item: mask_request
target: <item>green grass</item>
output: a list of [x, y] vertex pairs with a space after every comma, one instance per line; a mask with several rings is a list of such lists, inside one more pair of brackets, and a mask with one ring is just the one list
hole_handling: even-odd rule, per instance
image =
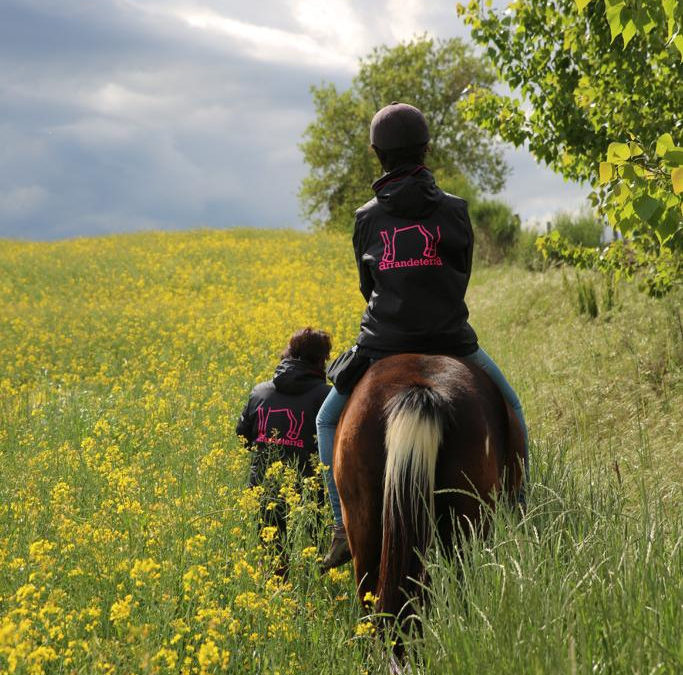
[[[636, 495], [642, 479], [651, 490], [662, 490], [664, 500], [678, 499], [683, 470], [680, 459], [683, 442], [680, 435], [682, 404], [680, 370], [683, 353], [683, 339], [678, 296], [655, 300], [640, 294], [635, 287], [623, 284], [618, 287], [616, 307], [591, 319], [577, 311], [575, 282], [558, 270], [534, 274], [514, 268], [488, 268], [477, 273], [469, 295], [473, 324], [478, 332], [482, 346], [493, 355], [516, 388], [524, 404], [532, 439], [552, 447], [567, 445], [571, 460], [591, 462], [598, 468], [617, 467], [621, 478], [628, 484], [628, 495]], [[538, 449], [531, 449], [538, 460]]]
[[566, 450], [546, 447], [536, 469], [528, 513], [523, 520], [501, 509], [495, 515], [492, 535], [485, 541], [473, 540], [454, 565], [438, 559], [432, 563], [432, 605], [423, 618], [424, 636], [416, 641], [411, 657], [419, 672], [442, 673], [498, 672], [503, 673], [680, 673], [683, 645], [680, 633], [683, 559], [680, 509], [675, 516], [667, 513], [661, 499], [641, 489], [636, 504], [627, 509], [624, 489], [613, 472], [596, 470], [595, 465], [576, 466]]

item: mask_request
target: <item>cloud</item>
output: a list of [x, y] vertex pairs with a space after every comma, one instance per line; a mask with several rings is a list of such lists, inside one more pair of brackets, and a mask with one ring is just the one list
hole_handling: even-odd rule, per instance
[[28, 186], [18, 186], [7, 189], [4, 193], [0, 194], [0, 218], [5, 219], [11, 219], [22, 218], [32, 214], [45, 202], [47, 195], [46, 191], [40, 186], [36, 185], [30, 185]]
[[559, 210], [575, 212], [584, 204], [591, 189], [589, 185], [582, 185], [565, 181], [560, 175], [555, 174], [538, 164], [526, 150], [509, 148], [505, 153], [505, 158], [512, 169], [504, 190], [496, 196], [509, 203], [520, 216], [523, 222], [544, 224], [551, 218], [553, 213]]
[[316, 0], [295, 0], [290, 4], [293, 16], [301, 28], [321, 42], [332, 45], [337, 52], [345, 54], [355, 67], [356, 59], [364, 55], [372, 41], [366, 24], [350, 2], [343, 0], [327, 0], [323, 3]]
[[181, 11], [177, 15], [193, 28], [220, 33], [232, 39], [244, 53], [255, 59], [272, 62], [315, 65], [317, 67], [331, 67], [352, 71], [356, 60], [345, 53], [327, 48], [323, 43], [304, 33], [295, 33], [260, 25], [237, 21], [213, 12], [191, 12]]
[[[295, 194], [306, 171], [297, 145], [314, 114], [309, 87], [324, 80], [343, 88], [349, 85], [359, 58], [381, 43], [391, 44], [425, 30], [444, 37], [464, 33], [450, 1], [420, 3], [415, 0], [328, 0], [261, 0], [257, 3], [215, 0], [2, 0], [0, 7], [0, 217], [0, 235], [43, 239], [149, 228], [257, 226], [262, 227], [303, 227]], [[526, 186], [540, 184], [533, 167], [521, 162], [506, 194], [518, 211], [548, 210], [561, 193], [552, 182], [540, 197]]]
[[418, 0], [388, 0], [387, 7], [388, 25], [394, 40], [401, 41], [410, 39], [415, 35], [424, 32], [424, 21], [421, 20], [423, 15], [423, 4]]

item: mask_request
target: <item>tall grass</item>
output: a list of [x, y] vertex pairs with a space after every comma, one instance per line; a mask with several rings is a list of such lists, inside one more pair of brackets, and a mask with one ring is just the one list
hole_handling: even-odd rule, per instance
[[669, 515], [659, 494], [643, 489], [638, 492], [638, 512], [628, 509], [617, 473], [592, 466], [577, 466], [566, 447], [545, 448], [536, 467], [529, 498], [530, 507], [524, 517], [499, 508], [492, 519], [492, 532], [486, 540], [473, 538], [457, 558], [449, 563], [441, 558], [431, 560], [431, 606], [422, 615], [423, 636], [413, 640], [410, 658], [416, 672], [435, 673], [677, 673], [683, 664], [681, 633], [683, 589], [682, 519], [680, 513]]

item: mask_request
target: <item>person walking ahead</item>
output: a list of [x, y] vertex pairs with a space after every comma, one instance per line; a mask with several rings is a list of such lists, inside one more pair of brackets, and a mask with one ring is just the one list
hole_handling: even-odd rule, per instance
[[355, 384], [373, 361], [391, 354], [406, 352], [454, 355], [483, 369], [497, 385], [519, 419], [525, 438], [525, 470], [528, 470], [528, 444], [526, 426], [518, 397], [492, 359], [478, 344], [477, 336], [468, 322], [469, 313], [464, 299], [471, 273], [474, 237], [465, 200], [442, 191], [436, 184], [433, 175], [424, 165], [429, 139], [428, 125], [421, 111], [412, 105], [394, 102], [378, 111], [371, 122], [370, 141], [385, 174], [371, 186], [376, 196], [356, 211], [353, 243], [360, 281], [360, 290], [368, 304], [361, 320], [360, 333], [354, 346], [331, 365], [328, 374], [335, 384], [322, 406], [316, 420], [321, 461], [326, 468], [325, 477], [335, 525], [331, 547], [322, 564], [323, 571], [349, 561], [351, 556], [342, 520], [341, 507], [331, 468], [335, 430], [342, 410]]
[[[236, 433], [244, 439], [252, 453], [248, 484], [250, 488], [263, 483], [267, 469], [273, 462], [279, 460], [297, 469], [298, 477], [308, 477], [314, 475], [314, 467], [311, 461], [318, 453], [315, 423], [316, 416], [330, 389], [325, 377], [325, 366], [332, 345], [327, 332], [314, 330], [309, 327], [293, 334], [271, 380], [257, 384], [251, 392], [236, 427]], [[278, 527], [277, 542], [281, 549], [286, 532], [286, 511], [275, 495], [265, 495], [264, 504], [274, 500], [280, 505], [275, 509], [262, 508], [261, 518], [267, 524]]]

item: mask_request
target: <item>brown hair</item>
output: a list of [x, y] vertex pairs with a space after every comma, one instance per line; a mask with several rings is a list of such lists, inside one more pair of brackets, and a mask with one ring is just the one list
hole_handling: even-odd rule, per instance
[[327, 332], [320, 330], [315, 330], [311, 327], [307, 327], [298, 331], [291, 336], [288, 346], [282, 354], [282, 358], [288, 357], [302, 359], [322, 368], [329, 356], [331, 349], [331, 338]]

